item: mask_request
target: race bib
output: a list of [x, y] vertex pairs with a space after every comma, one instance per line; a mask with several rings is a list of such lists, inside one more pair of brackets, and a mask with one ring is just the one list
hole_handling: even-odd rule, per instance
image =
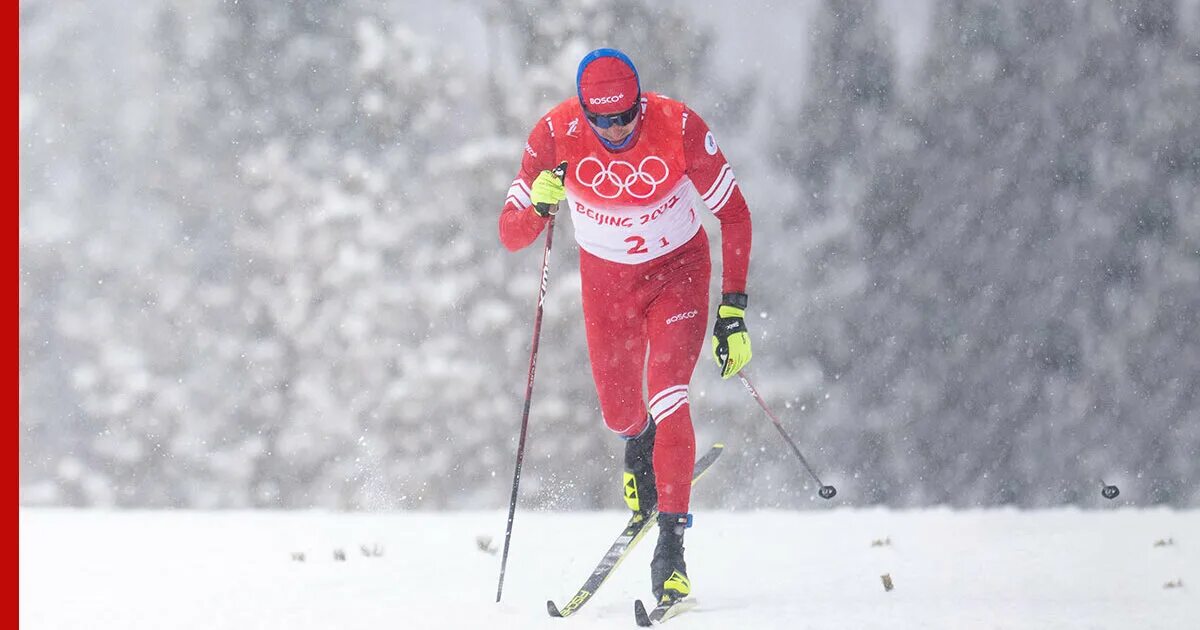
[[[576, 239], [582, 249], [603, 259], [628, 264], [645, 262], [666, 254], [685, 244], [697, 233], [701, 224], [697, 211], [701, 202], [696, 188], [688, 177], [679, 178], [671, 190], [659, 190], [667, 178], [665, 161], [660, 166], [653, 155], [636, 165], [620, 164], [591, 172], [587, 160], [580, 162], [567, 187], [567, 196]], [[604, 203], [610, 197], [623, 199], [625, 203]], [[639, 198], [646, 198], [648, 203], [628, 203]]]

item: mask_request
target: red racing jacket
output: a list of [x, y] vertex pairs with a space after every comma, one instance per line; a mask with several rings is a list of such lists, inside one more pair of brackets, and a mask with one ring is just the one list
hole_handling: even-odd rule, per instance
[[590, 128], [577, 98], [567, 99], [548, 112], [534, 127], [525, 146], [521, 169], [511, 186], [499, 219], [500, 241], [511, 252], [527, 246], [537, 238], [549, 220], [530, 211], [530, 186], [540, 173], [566, 161], [568, 166], [564, 184], [576, 241], [583, 251], [617, 263], [638, 264], [664, 256], [687, 243], [702, 228], [698, 213], [703, 207], [719, 219], [722, 243], [722, 293], [745, 293], [751, 242], [750, 212], [729, 164], [704, 120], [683, 103], [652, 93], [642, 93], [642, 117], [628, 146], [616, 151], [606, 148]]

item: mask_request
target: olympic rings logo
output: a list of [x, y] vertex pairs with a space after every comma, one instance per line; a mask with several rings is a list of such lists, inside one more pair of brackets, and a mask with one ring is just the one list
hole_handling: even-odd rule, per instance
[[590, 156], [577, 163], [575, 178], [579, 183], [592, 189], [597, 196], [606, 199], [615, 199], [625, 193], [636, 199], [647, 199], [656, 192], [657, 186], [665, 182], [669, 175], [669, 168], [664, 160], [656, 156], [647, 156], [635, 168], [631, 163], [618, 160], [612, 162], [606, 166], [597, 159]]

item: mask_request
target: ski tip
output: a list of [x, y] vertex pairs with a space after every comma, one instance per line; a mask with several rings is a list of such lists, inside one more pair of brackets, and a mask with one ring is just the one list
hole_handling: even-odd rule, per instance
[[634, 603], [634, 612], [636, 624], [640, 627], [650, 627], [651, 623], [649, 616], [641, 600], [637, 599]]
[[547, 600], [546, 604], [549, 615], [556, 618], [562, 617], [562, 614], [552, 600]]

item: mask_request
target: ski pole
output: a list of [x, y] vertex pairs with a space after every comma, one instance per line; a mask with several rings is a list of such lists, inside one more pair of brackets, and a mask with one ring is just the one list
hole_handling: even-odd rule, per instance
[[837, 492], [835, 487], [831, 485], [824, 485], [808, 463], [795, 443], [785, 430], [781, 423], [768, 407], [762, 397], [753, 386], [744, 370], [737, 372], [743, 384], [764, 411], [791, 448], [806, 470], [820, 487], [818, 493], [821, 498], [828, 500], [834, 497]]
[[[511, 538], [527, 434], [528, 423], [543, 313], [543, 307], [548, 285], [549, 259], [552, 244], [555, 221], [555, 216], [551, 214], [546, 229], [546, 235], [542, 267], [542, 271], [533, 332], [526, 390], [518, 443], [514, 476], [508, 512], [507, 524], [496, 598], [498, 604], [501, 600], [502, 592]], [[562, 162], [552, 171], [562, 180], [565, 176], [567, 162]]]

